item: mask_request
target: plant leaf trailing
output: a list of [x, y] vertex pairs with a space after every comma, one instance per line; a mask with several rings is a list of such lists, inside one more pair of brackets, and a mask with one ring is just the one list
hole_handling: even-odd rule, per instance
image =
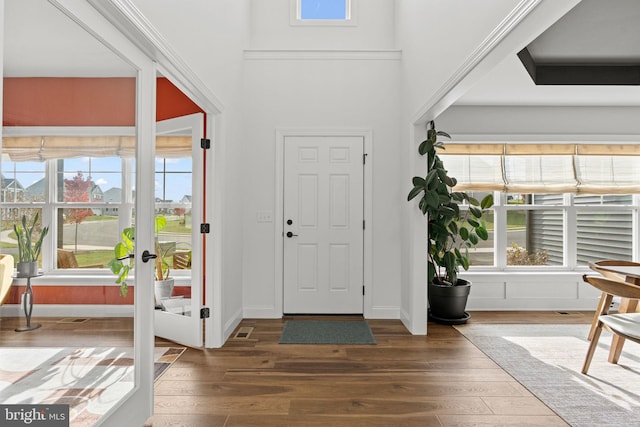
[[[127, 281], [129, 273], [134, 268], [133, 257], [135, 250], [135, 227], [128, 227], [123, 230], [121, 234], [121, 241], [116, 244], [114, 248], [114, 258], [110, 260], [107, 266], [117, 277], [115, 283], [120, 285], [120, 290], [121, 296], [126, 297], [128, 293], [128, 286]], [[171, 255], [170, 250], [165, 248], [162, 252], [156, 237], [155, 249], [158, 256], [155, 261], [155, 274], [156, 280], [163, 280], [168, 278], [169, 274], [169, 265], [166, 261], [166, 257]], [[166, 227], [166, 218], [162, 216], [156, 216], [155, 221], [154, 228], [156, 235]]]
[[[448, 133], [436, 130], [434, 120], [428, 123], [427, 139], [421, 142], [418, 148], [419, 155], [427, 155], [427, 173], [425, 177], [413, 177], [412, 181], [413, 187], [407, 196], [409, 201], [419, 196], [418, 207], [428, 220], [428, 281], [441, 284], [456, 285], [460, 266], [466, 270], [469, 268], [469, 257], [468, 248], [473, 247], [481, 240], [488, 240], [488, 232], [482, 220], [484, 212], [493, 206], [493, 194], [488, 194], [481, 202], [464, 192], [450, 190], [457, 184], [457, 180], [449, 175], [437, 153], [437, 149], [445, 149], [445, 145], [438, 137], [451, 138]], [[459, 203], [468, 203], [468, 209], [460, 209]]]

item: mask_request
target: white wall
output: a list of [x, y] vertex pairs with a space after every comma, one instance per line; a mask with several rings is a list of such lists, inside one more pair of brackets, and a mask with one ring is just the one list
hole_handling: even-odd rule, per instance
[[[247, 52], [244, 74], [244, 114], [246, 118], [244, 202], [244, 304], [246, 317], [281, 317], [282, 309], [277, 294], [283, 283], [276, 283], [275, 246], [282, 237], [274, 236], [275, 223], [257, 223], [256, 211], [276, 211], [275, 167], [276, 129], [371, 130], [373, 137], [373, 149], [367, 160], [373, 169], [373, 223], [367, 226], [373, 228], [373, 281], [370, 285], [371, 306], [364, 309], [374, 317], [398, 317], [400, 294], [400, 209], [403, 204], [401, 183], [400, 154], [398, 150], [398, 120], [399, 98], [398, 87], [399, 57], [383, 55], [363, 60], [354, 50], [383, 50], [393, 46], [393, 0], [360, 1], [358, 7], [358, 26], [341, 28], [289, 26], [289, 0], [268, 1], [253, 1], [251, 48], [274, 51], [307, 48], [314, 50], [335, 50], [310, 60], [304, 52], [291, 52], [255, 57], [255, 51]], [[351, 49], [350, 53], [343, 55], [342, 49]]]
[[401, 214], [403, 226], [401, 230], [402, 238], [401, 294], [402, 298], [401, 312], [402, 320], [410, 331], [417, 334], [426, 334], [426, 227], [424, 217], [418, 212], [414, 203], [407, 203], [406, 199], [412, 176], [424, 174], [425, 164], [417, 153], [417, 145], [425, 136], [423, 121], [416, 123], [416, 117], [420, 117], [424, 106], [447, 81], [453, 73], [466, 62], [471, 54], [514, 7], [518, 4], [517, 0], [492, 0], [489, 8], [486, 2], [419, 0], [403, 0], [396, 2], [396, 45], [402, 49], [401, 86], [401, 105], [399, 135], [402, 171], [401, 181], [404, 204]]
[[557, 106], [488, 106], [452, 106], [438, 117], [438, 128], [449, 132], [454, 140], [457, 135], [530, 135], [535, 139], [538, 135], [541, 139], [546, 135], [555, 136], [554, 140], [574, 139], [574, 135], [583, 135], [587, 138], [597, 140], [599, 136], [607, 137], [614, 135], [621, 137], [627, 136], [635, 136], [637, 141], [640, 134], [640, 107]]
[[251, 49], [363, 49], [391, 49], [395, 47], [394, 16], [394, 0], [352, 0], [354, 7], [354, 15], [357, 25], [348, 26], [318, 26], [308, 25], [302, 26], [290, 25], [290, 15], [296, 0], [252, 0], [251, 39]]
[[161, 32], [168, 42], [218, 98], [222, 103], [224, 108], [219, 121], [220, 128], [216, 151], [224, 157], [223, 167], [224, 185], [222, 189], [222, 236], [213, 236], [222, 239], [222, 315], [222, 325], [226, 338], [242, 318], [242, 214], [243, 210], [241, 181], [243, 162], [243, 147], [245, 122], [243, 117], [241, 99], [243, 68], [243, 49], [248, 45], [250, 13], [248, 0], [227, 1], [223, 0], [183, 0], [178, 3], [172, 0], [134, 0], [135, 4], [157, 29]]

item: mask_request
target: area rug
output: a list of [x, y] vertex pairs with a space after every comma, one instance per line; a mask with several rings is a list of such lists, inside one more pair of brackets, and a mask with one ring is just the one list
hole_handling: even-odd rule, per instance
[[599, 341], [588, 375], [582, 375], [581, 371], [588, 346], [587, 336], [591, 325], [566, 325], [530, 324], [526, 325], [504, 324], [468, 324], [455, 327], [468, 339], [569, 424], [576, 427], [615, 426], [640, 426], [640, 345], [630, 342], [626, 343], [618, 366], [607, 362], [611, 335], [604, 330]]
[[366, 321], [330, 321], [308, 320], [290, 320], [285, 323], [279, 343], [282, 344], [377, 344], [370, 327]]
[[[65, 348], [61, 347], [0, 348], [0, 404], [69, 404], [70, 426], [92, 426], [125, 394], [133, 388], [134, 383], [133, 348], [119, 347]], [[184, 351], [185, 347], [156, 347], [154, 351], [154, 374], [156, 381], [166, 370]]]

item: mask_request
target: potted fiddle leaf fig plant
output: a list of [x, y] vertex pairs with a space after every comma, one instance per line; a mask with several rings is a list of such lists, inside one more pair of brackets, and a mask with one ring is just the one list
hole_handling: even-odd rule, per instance
[[38, 269], [38, 260], [42, 247], [43, 241], [49, 230], [48, 226], [43, 227], [39, 233], [36, 228], [38, 223], [39, 213], [36, 213], [31, 224], [28, 226], [26, 215], [22, 216], [21, 224], [14, 224], [13, 228], [18, 244], [18, 258], [16, 266], [17, 270], [17, 277], [33, 277], [37, 275]]
[[408, 195], [408, 201], [418, 198], [418, 208], [427, 217], [428, 229], [428, 245], [427, 250], [429, 315], [432, 320], [447, 324], [465, 323], [469, 317], [465, 310], [471, 283], [458, 277], [460, 266], [466, 270], [470, 266], [468, 249], [477, 245], [479, 241], [488, 239], [488, 232], [482, 220], [485, 211], [493, 206], [493, 194], [486, 195], [480, 202], [465, 192], [452, 191], [458, 180], [450, 176], [436, 150], [445, 150], [445, 145], [438, 137], [451, 138], [446, 132], [436, 130], [434, 120], [428, 124], [427, 138], [419, 144], [418, 153], [427, 158], [427, 172], [425, 177], [415, 176], [412, 180], [413, 187]]
[[[155, 245], [156, 257], [154, 261], [155, 265], [154, 272], [155, 276], [154, 289], [156, 301], [172, 296], [174, 285], [174, 279], [169, 276], [170, 271], [167, 258], [171, 256], [173, 251], [173, 246], [163, 244], [158, 242], [157, 234], [166, 227], [167, 221], [164, 216], [157, 216], [155, 219], [154, 229], [156, 234]], [[121, 234], [121, 241], [116, 244], [114, 248], [114, 257], [107, 265], [112, 272], [116, 275], [116, 283], [120, 285], [120, 290], [121, 296], [126, 297], [128, 293], [128, 276], [134, 266], [133, 259], [135, 248], [134, 237], [135, 239], [135, 227], [126, 227]]]

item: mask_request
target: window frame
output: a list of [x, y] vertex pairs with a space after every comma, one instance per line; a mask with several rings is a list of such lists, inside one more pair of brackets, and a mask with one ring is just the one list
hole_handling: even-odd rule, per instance
[[[132, 194], [135, 182], [134, 175], [134, 158], [121, 157], [122, 165], [121, 171], [122, 197], [120, 203], [102, 201], [98, 202], [66, 202], [58, 200], [56, 181], [58, 173], [57, 163], [59, 159], [48, 159], [43, 161], [46, 190], [45, 200], [40, 202], [2, 202], [2, 209], [17, 209], [40, 208], [42, 213], [42, 222], [49, 225], [49, 233], [43, 244], [41, 255], [42, 271], [48, 276], [58, 277], [63, 276], [75, 279], [98, 276], [112, 279], [112, 274], [106, 265], [102, 268], [57, 269], [57, 242], [55, 237], [58, 233], [57, 213], [62, 209], [73, 207], [82, 208], [118, 208], [118, 229], [121, 230], [130, 226], [135, 204]], [[4, 127], [4, 136], [83, 136], [135, 136], [136, 127]], [[190, 279], [192, 270], [172, 270], [172, 276], [178, 279]], [[191, 210], [191, 203], [183, 204], [175, 202], [161, 206], [169, 208], [183, 207]], [[201, 165], [192, 163], [192, 174], [200, 174]]]
[[[569, 193], [563, 193], [563, 203], [558, 205], [507, 204], [507, 192], [493, 191], [494, 198], [496, 202], [492, 208], [494, 215], [494, 265], [471, 266], [468, 272], [548, 272], [571, 271], [588, 271], [588, 265], [577, 265], [577, 245], [578, 241], [577, 232], [577, 217], [580, 212], [607, 211], [614, 209], [623, 209], [630, 212], [632, 220], [632, 233], [631, 246], [632, 260], [638, 260], [640, 253], [640, 194], [632, 194], [632, 203], [617, 205], [574, 205], [574, 195]], [[557, 210], [563, 212], [564, 229], [563, 244], [563, 264], [555, 266], [515, 266], [507, 265], [507, 250], [508, 246], [506, 230], [507, 226], [507, 212], [511, 210]]]
[[301, 4], [302, 0], [290, 0], [290, 25], [294, 26], [327, 27], [358, 26], [357, 15], [357, 6], [358, 0], [345, 0], [346, 10], [346, 19], [302, 19], [301, 14], [302, 5]]

